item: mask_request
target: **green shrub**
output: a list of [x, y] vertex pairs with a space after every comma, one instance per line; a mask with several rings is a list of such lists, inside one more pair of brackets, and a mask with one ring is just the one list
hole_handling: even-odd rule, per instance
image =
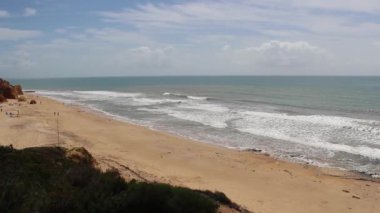
[[219, 203], [212, 197], [207, 194], [180, 187], [174, 187], [166, 184], [154, 183], [147, 183], [134, 181], [126, 182], [116, 170], [102, 172], [96, 169], [92, 165], [75, 162], [65, 157], [66, 149], [55, 147], [45, 147], [16, 150], [11, 147], [0, 147], [0, 212], [98, 212], [179, 212], [183, 213], [198, 212], [216, 212]]
[[12, 145], [8, 145], [10, 146], [0, 146], [0, 154], [3, 153], [9, 153], [14, 151], [15, 150]]

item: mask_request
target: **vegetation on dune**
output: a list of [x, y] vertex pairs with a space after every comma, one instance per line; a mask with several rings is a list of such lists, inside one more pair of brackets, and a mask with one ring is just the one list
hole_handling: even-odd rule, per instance
[[117, 171], [111, 171], [103, 172], [93, 167], [92, 162], [87, 160], [81, 161], [68, 157], [66, 149], [58, 147], [49, 147], [29, 148], [21, 150], [17, 150], [10, 146], [0, 146], [0, 212], [184, 212], [216, 212], [220, 203], [231, 204], [232, 202], [222, 193], [203, 192], [181, 187], [174, 187], [166, 184], [138, 182], [134, 181], [126, 182]]

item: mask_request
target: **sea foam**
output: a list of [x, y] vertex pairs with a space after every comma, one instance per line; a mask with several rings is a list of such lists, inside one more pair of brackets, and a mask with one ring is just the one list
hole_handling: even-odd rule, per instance
[[183, 95], [185, 94], [175, 93], [166, 92], [162, 94], [165, 96], [174, 97], [186, 99], [201, 100], [209, 100], [209, 98], [207, 97], [199, 96]]

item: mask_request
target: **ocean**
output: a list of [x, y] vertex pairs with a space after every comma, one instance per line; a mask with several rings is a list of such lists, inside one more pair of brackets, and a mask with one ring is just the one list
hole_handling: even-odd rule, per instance
[[245, 149], [260, 150], [277, 158], [325, 167], [339, 168], [365, 173], [374, 177], [380, 177], [380, 77], [308, 77], [296, 76], [288, 77], [262, 76], [204, 76], [188, 77], [109, 77], [87, 78], [35, 79], [16, 79], [11, 82], [21, 84], [24, 89], [35, 90], [38, 94], [73, 104], [77, 104], [95, 109], [115, 118], [200, 141], [235, 149]]

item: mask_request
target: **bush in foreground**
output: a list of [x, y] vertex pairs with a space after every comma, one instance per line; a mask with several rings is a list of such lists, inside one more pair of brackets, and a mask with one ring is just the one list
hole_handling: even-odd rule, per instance
[[216, 212], [220, 203], [227, 202], [231, 203], [223, 193], [202, 192], [180, 187], [174, 187], [166, 184], [138, 182], [134, 181], [126, 182], [117, 171], [102, 172], [95, 168], [90, 163], [74, 161], [65, 156], [67, 150], [57, 147], [51, 147], [29, 148], [21, 150], [16, 150], [9, 146], [0, 148], [0, 212], [100, 212]]

